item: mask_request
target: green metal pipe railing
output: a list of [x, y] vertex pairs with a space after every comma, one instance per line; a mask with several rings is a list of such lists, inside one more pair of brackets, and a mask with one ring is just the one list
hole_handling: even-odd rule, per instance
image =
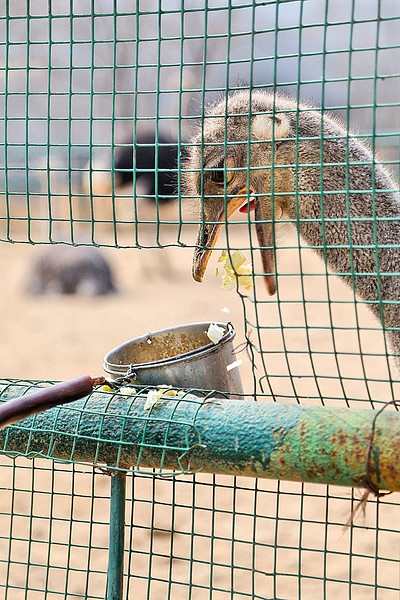
[[[132, 467], [183, 472], [197, 471], [339, 485], [400, 491], [400, 413], [392, 411], [357, 410], [213, 398], [204, 401], [191, 395], [186, 398], [164, 396], [149, 409], [146, 405], [146, 393], [136, 392], [132, 395], [95, 392], [87, 398], [61, 407], [56, 407], [0, 431], [0, 452], [7, 454], [37, 455], [74, 462], [87, 462], [124, 470]], [[2, 399], [21, 394], [21, 386], [10, 385], [2, 395]]]

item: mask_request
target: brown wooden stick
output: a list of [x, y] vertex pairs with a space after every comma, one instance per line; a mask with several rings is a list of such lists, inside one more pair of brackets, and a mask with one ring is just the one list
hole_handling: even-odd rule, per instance
[[31, 393], [15, 398], [9, 400], [0, 405], [0, 428], [2, 428], [19, 421], [44, 410], [79, 399], [88, 395], [93, 391], [93, 387], [101, 384], [105, 381], [104, 377], [91, 378], [88, 374], [74, 379], [41, 388]]

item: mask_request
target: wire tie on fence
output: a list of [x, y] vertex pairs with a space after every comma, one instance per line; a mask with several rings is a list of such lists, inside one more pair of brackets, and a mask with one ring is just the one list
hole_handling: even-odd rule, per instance
[[[199, 448], [206, 450], [207, 446], [201, 442], [197, 442], [188, 448], [178, 459], [178, 463], [181, 469], [181, 474], [194, 474], [199, 472], [203, 469], [200, 468], [193, 472], [191, 470], [191, 459], [190, 454], [194, 449]], [[186, 460], [186, 468], [184, 468], [183, 463], [184, 460]]]
[[376, 485], [372, 482], [371, 476], [373, 475], [373, 471], [370, 465], [370, 461], [371, 457], [372, 447], [375, 433], [376, 421], [380, 414], [390, 405], [396, 405], [400, 402], [396, 400], [391, 401], [386, 403], [375, 415], [372, 423], [371, 434], [369, 441], [366, 458], [366, 466], [365, 485], [368, 491], [374, 494], [377, 498], [383, 497], [392, 493], [393, 492], [380, 492]]
[[130, 364], [129, 368], [125, 375], [120, 377], [113, 380], [105, 380], [108, 386], [113, 389], [118, 389], [126, 385], [132, 384], [137, 378], [136, 371], [135, 373], [133, 364]]
[[370, 465], [371, 454], [375, 432], [376, 421], [380, 414], [390, 405], [395, 405], [400, 404], [400, 401], [393, 400], [386, 403], [375, 415], [372, 424], [371, 433], [368, 445], [365, 463], [365, 468], [366, 472], [364, 482], [366, 489], [356, 506], [352, 511], [350, 516], [344, 527], [347, 528], [352, 523], [357, 512], [362, 511], [364, 515], [368, 498], [371, 493], [378, 499], [393, 493], [392, 491], [386, 492], [380, 492], [379, 488], [374, 484], [371, 478], [374, 473]]
[[[242, 343], [237, 346], [233, 349], [234, 353], [237, 354], [241, 352], [245, 352], [247, 357], [252, 364], [252, 360], [249, 348], [250, 348], [251, 344], [251, 340], [250, 339], [252, 331], [251, 329], [249, 333], [249, 334], [245, 336], [245, 342]], [[257, 369], [257, 365], [254, 364], [254, 368]]]
[[103, 467], [97, 464], [94, 464], [93, 467], [93, 472], [96, 473], [96, 472], [106, 476], [112, 476], [113, 472], [112, 474], [113, 468]]

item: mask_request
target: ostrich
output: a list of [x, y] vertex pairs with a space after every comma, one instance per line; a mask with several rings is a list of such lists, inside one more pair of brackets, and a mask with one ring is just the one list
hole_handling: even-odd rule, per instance
[[26, 288], [29, 293], [37, 295], [46, 294], [52, 295], [71, 294], [90, 296], [98, 296], [112, 293], [116, 291], [111, 268], [106, 260], [96, 247], [76, 247], [57, 245], [48, 247], [36, 260], [30, 268], [30, 275]]
[[117, 188], [133, 183], [134, 167], [136, 171], [136, 181], [141, 184], [145, 194], [153, 198], [157, 192], [159, 201], [166, 202], [175, 200], [174, 191], [174, 175], [171, 171], [176, 168], [178, 157], [177, 144], [159, 135], [157, 153], [157, 166], [156, 163], [155, 140], [154, 134], [148, 133], [138, 137], [135, 147], [132, 142], [118, 149], [115, 154], [114, 165], [114, 183]]
[[[131, 139], [122, 146], [117, 147], [115, 151], [113, 171], [114, 187], [118, 189], [133, 183], [134, 179], [134, 173], [136, 173], [136, 192], [138, 196], [145, 196], [152, 202], [156, 196], [159, 202], [167, 203], [175, 200], [175, 171], [178, 161], [178, 144], [170, 138], [158, 135], [157, 154], [156, 162], [155, 135], [151, 132], [144, 132], [139, 134], [134, 145]], [[103, 159], [95, 162], [95, 167], [92, 173], [92, 191], [97, 195], [109, 195], [112, 189], [112, 180], [110, 176], [111, 164], [103, 164]], [[89, 191], [88, 181], [85, 190]]]
[[213, 247], [223, 223], [237, 210], [244, 212], [254, 209], [256, 231], [261, 253], [265, 285], [270, 296], [276, 292], [273, 246], [273, 226], [281, 219], [292, 222], [305, 242], [312, 247], [343, 280], [354, 289], [358, 297], [367, 302], [370, 309], [381, 322], [394, 353], [400, 355], [400, 318], [398, 304], [400, 300], [400, 203], [397, 184], [387, 169], [376, 162], [368, 145], [347, 132], [343, 124], [335, 118], [285, 95], [260, 90], [251, 92], [237, 91], [209, 107], [201, 128], [194, 136], [186, 162], [183, 185], [185, 194], [203, 198], [204, 221], [199, 230], [193, 260], [193, 278], [201, 283]]

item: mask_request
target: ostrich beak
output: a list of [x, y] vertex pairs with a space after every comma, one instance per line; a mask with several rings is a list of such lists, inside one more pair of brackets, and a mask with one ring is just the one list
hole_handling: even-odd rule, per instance
[[202, 282], [203, 277], [211, 254], [211, 250], [215, 245], [222, 226], [227, 219], [243, 204], [244, 198], [243, 194], [247, 194], [247, 190], [243, 189], [238, 192], [238, 196], [228, 199], [226, 206], [226, 217], [224, 206], [220, 207], [220, 205], [213, 206], [208, 219], [214, 223], [208, 224], [200, 225], [198, 233], [197, 244], [193, 257], [192, 272], [193, 277], [197, 282]]
[[[224, 222], [238, 209], [242, 212], [255, 208], [256, 231], [259, 244], [264, 272], [264, 280], [267, 290], [270, 295], [274, 295], [276, 291], [274, 259], [272, 245], [273, 241], [272, 228], [272, 224], [265, 222], [271, 219], [267, 216], [268, 208], [267, 204], [263, 198], [258, 196], [251, 200], [248, 205], [243, 206], [244, 195], [247, 197], [247, 188], [242, 188], [235, 197], [228, 200], [226, 207], [226, 218], [224, 207], [216, 206], [209, 216], [209, 220], [215, 222], [212, 224], [207, 224], [199, 227], [197, 242], [193, 258], [192, 273], [193, 277], [196, 281], [201, 282], [203, 278], [211, 253], [212, 248], [215, 246], [219, 233]], [[249, 189], [250, 195], [256, 193], [251, 189]]]
[[258, 196], [254, 199], [255, 221], [256, 232], [260, 250], [264, 274], [264, 282], [268, 292], [271, 296], [276, 293], [275, 270], [275, 265], [273, 247], [273, 232], [271, 220], [271, 215], [268, 215], [268, 204], [265, 198]]

